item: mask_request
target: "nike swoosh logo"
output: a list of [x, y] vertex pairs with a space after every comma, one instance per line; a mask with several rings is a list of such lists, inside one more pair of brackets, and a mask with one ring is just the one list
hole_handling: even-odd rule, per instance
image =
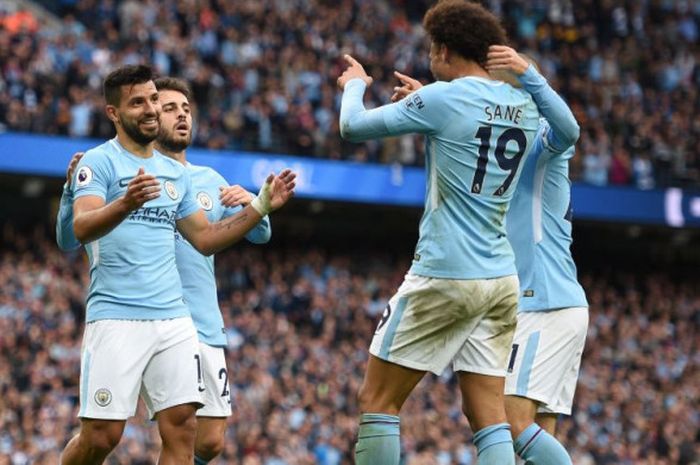
[[123, 178], [125, 179], [120, 179], [118, 185], [119, 183], [119, 187], [127, 187], [132, 178]]
[[207, 389], [200, 387], [198, 387], [198, 391], [201, 392], [203, 392]]

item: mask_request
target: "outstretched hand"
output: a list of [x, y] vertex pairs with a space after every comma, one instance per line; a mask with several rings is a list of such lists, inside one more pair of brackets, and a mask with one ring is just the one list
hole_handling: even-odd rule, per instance
[[139, 208], [148, 201], [155, 199], [159, 197], [161, 188], [160, 183], [155, 176], [149, 174], [145, 174], [143, 167], [141, 167], [136, 175], [128, 184], [127, 190], [123, 198], [129, 211], [135, 210]]
[[338, 87], [343, 91], [346, 83], [353, 79], [357, 78], [362, 79], [368, 87], [372, 84], [373, 80], [365, 71], [362, 65], [347, 53], [344, 58], [349, 65], [343, 73], [337, 80]]
[[296, 174], [289, 169], [285, 169], [277, 176], [270, 174], [261, 188], [257, 197], [253, 199], [250, 205], [262, 216], [265, 216], [271, 212], [280, 208], [284, 205], [293, 197], [294, 193]]
[[393, 88], [394, 93], [391, 97], [391, 102], [396, 102], [401, 100], [411, 93], [421, 88], [423, 84], [419, 81], [409, 76], [403, 74], [397, 71], [393, 71], [396, 78], [401, 82], [402, 86], [397, 86]]

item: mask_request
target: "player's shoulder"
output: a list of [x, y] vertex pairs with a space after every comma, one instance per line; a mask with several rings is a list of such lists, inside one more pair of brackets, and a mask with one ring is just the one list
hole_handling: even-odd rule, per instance
[[443, 81], [436, 81], [422, 87], [408, 97], [412, 95], [418, 95], [423, 96], [423, 98], [441, 99], [445, 97], [454, 87], [451, 82]]
[[168, 175], [177, 177], [184, 176], [189, 176], [189, 173], [185, 165], [180, 162], [179, 161], [169, 157], [154, 149], [153, 155], [158, 165], [158, 170], [163, 172], [161, 174]]
[[89, 160], [95, 161], [103, 159], [108, 160], [112, 156], [119, 152], [118, 148], [115, 146], [114, 139], [111, 139], [99, 145], [91, 148], [85, 151], [84, 155], [81, 161], [84, 163]]
[[119, 151], [114, 139], [111, 139], [97, 146], [91, 148], [86, 151], [80, 161], [76, 173], [79, 181], [85, 181], [80, 183], [82, 185], [87, 185], [92, 178], [94, 174], [98, 174], [102, 178], [112, 176], [116, 171], [114, 164]]
[[193, 174], [212, 176], [217, 176], [219, 175], [217, 171], [210, 167], [202, 165], [198, 165], [188, 162], [186, 166], [188, 171]]
[[406, 109], [422, 112], [433, 118], [439, 117], [445, 114], [445, 105], [450, 103], [453, 99], [451, 98], [454, 93], [451, 88], [453, 88], [449, 82], [441, 81], [437, 81], [426, 85], [404, 98], [402, 102]]
[[210, 167], [201, 165], [196, 165], [191, 163], [187, 163], [187, 168], [193, 180], [197, 179], [201, 179], [206, 181], [207, 183], [220, 184], [222, 181], [225, 182], [223, 176], [214, 169]]

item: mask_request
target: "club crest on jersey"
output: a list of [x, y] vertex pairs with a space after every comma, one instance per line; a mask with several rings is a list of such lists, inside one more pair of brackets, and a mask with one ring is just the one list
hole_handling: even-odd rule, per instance
[[91, 182], [93, 177], [93, 173], [91, 169], [87, 166], [82, 166], [78, 171], [76, 177], [76, 183], [78, 187], [82, 187], [87, 185]]
[[205, 192], [199, 192], [196, 198], [202, 209], [209, 211], [213, 208], [213, 202], [210, 196]]
[[165, 181], [164, 186], [166, 192], [171, 199], [176, 200], [178, 197], [178, 192], [174, 184], [170, 181]]
[[99, 388], [95, 393], [94, 399], [97, 404], [102, 407], [105, 407], [111, 403], [112, 397], [112, 393], [108, 389], [104, 388]]

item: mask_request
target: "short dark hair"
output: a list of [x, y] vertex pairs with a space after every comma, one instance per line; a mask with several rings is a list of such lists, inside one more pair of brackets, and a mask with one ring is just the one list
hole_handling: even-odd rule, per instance
[[156, 87], [158, 91], [169, 90], [176, 91], [181, 93], [189, 100], [190, 100], [192, 92], [190, 87], [188, 83], [184, 80], [178, 78], [170, 77], [158, 77], [154, 82]]
[[449, 50], [457, 53], [465, 59], [473, 61], [482, 66], [486, 64], [489, 45], [507, 45], [507, 39], [506, 32], [497, 17], [480, 5], [462, 0], [446, 0], [439, 2], [427, 11], [423, 20], [423, 25], [431, 40], [438, 45], [445, 45]]
[[153, 80], [153, 72], [150, 66], [143, 65], [127, 65], [119, 68], [108, 74], [103, 83], [103, 91], [106, 103], [110, 105], [118, 106], [120, 102], [121, 92], [121, 87], [127, 85], [132, 86], [138, 84], [142, 84]]

